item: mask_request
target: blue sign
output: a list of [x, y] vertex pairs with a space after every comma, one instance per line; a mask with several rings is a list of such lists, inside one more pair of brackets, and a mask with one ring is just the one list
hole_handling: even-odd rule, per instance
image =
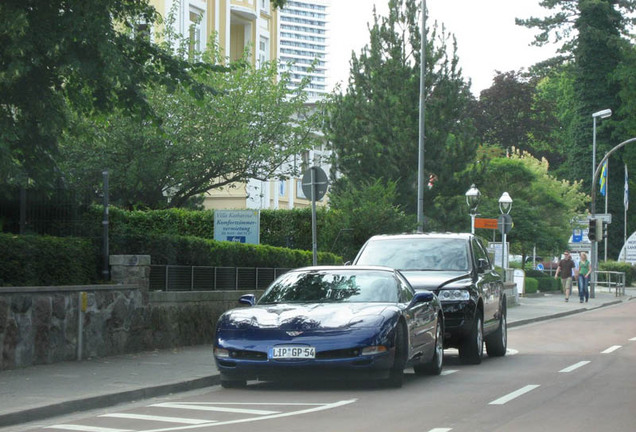
[[252, 244], [259, 244], [260, 238], [260, 214], [259, 210], [214, 210], [214, 239], [218, 241], [228, 241]]
[[228, 241], [242, 243], [246, 243], [246, 237], [244, 236], [229, 236], [225, 239]]
[[542, 263], [538, 263], [536, 266], [536, 269], [542, 271], [544, 270], [544, 265]]
[[582, 242], [583, 238], [583, 230], [579, 229], [573, 229], [572, 238], [572, 243], [578, 243]]

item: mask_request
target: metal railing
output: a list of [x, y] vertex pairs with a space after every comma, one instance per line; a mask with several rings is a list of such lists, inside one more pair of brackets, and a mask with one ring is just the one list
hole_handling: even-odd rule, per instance
[[624, 272], [608, 271], [596, 271], [596, 288], [607, 288], [611, 294], [612, 289], [616, 290], [615, 291], [615, 296], [625, 295], [625, 286], [626, 276]]
[[289, 268], [256, 268], [234, 267], [183, 266], [177, 265], [151, 265], [149, 287], [151, 291], [225, 291], [248, 290], [264, 290], [279, 276], [289, 271]]

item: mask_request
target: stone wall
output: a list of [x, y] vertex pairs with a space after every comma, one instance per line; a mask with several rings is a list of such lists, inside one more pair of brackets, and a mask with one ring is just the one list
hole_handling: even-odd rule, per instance
[[105, 285], [55, 287], [0, 287], [0, 370], [79, 359], [98, 357], [163, 348], [211, 343], [213, 341], [215, 325], [221, 313], [237, 304], [238, 296], [247, 293], [243, 291], [221, 292], [148, 292], [150, 256], [112, 256], [110, 260], [113, 284]]

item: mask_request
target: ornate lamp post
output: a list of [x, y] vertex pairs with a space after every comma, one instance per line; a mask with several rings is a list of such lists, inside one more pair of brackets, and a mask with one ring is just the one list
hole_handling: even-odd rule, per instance
[[480, 191], [476, 188], [475, 184], [472, 184], [469, 190], [465, 194], [467, 204], [469, 208], [469, 212], [471, 216], [471, 233], [474, 234], [475, 218], [481, 195]]
[[512, 205], [513, 200], [507, 192], [504, 192], [499, 199], [499, 208], [502, 216], [501, 219], [502, 245], [502, 268], [504, 275], [504, 282], [506, 278], [505, 275], [505, 264], [506, 233], [509, 228], [507, 225], [511, 224], [511, 219], [509, 215]]

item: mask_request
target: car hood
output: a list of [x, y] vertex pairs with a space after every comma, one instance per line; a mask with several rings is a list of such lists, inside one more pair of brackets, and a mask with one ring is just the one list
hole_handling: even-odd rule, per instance
[[463, 285], [471, 283], [471, 274], [461, 271], [413, 271], [405, 270], [401, 272], [407, 279], [414, 289], [419, 290], [424, 290], [424, 289], [436, 292], [443, 288], [453, 288], [458, 284]]
[[354, 327], [380, 327], [385, 320], [397, 311], [397, 306], [386, 304], [369, 304], [363, 303], [341, 304], [293, 304], [259, 305], [247, 308], [240, 308], [232, 310], [222, 315], [219, 321], [219, 329], [237, 329], [260, 328], [303, 331], [325, 329], [344, 329]]

